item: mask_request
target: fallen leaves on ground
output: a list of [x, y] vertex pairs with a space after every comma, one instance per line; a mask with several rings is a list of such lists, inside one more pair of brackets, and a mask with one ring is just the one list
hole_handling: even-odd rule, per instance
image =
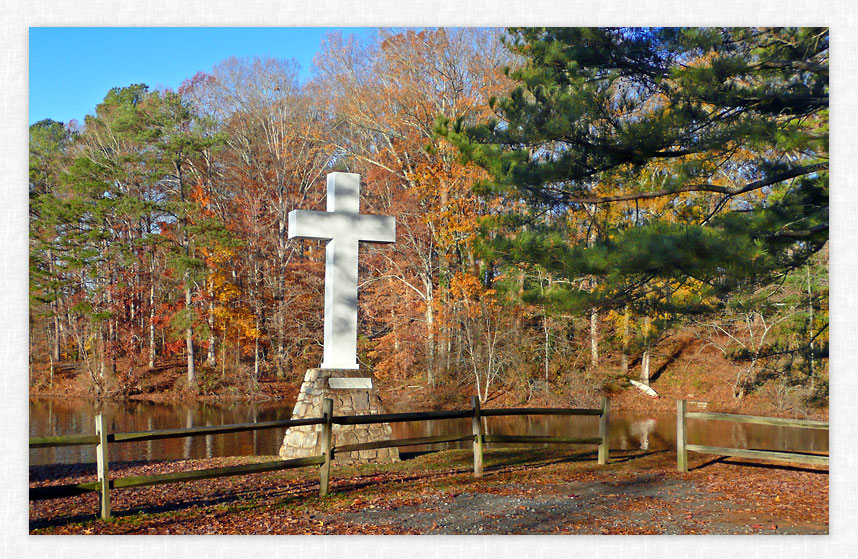
[[[693, 462], [690, 473], [675, 472], [675, 456], [669, 452], [616, 452], [608, 466], [598, 466], [592, 452], [518, 448], [486, 450], [484, 477], [474, 478], [468, 450], [455, 450], [429, 454], [391, 465], [334, 468], [329, 497], [319, 497], [318, 469], [309, 468], [111, 491], [113, 520], [99, 521], [97, 494], [30, 503], [30, 531], [35, 534], [492, 534], [671, 534], [828, 533], [828, 470], [728, 460]], [[235, 465], [268, 460], [273, 457], [234, 458], [110, 464], [113, 478]], [[96, 480], [93, 465], [30, 467], [30, 487]]]

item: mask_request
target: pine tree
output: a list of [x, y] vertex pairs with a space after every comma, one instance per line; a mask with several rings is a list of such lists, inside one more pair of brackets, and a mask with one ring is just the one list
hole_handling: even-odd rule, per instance
[[69, 149], [74, 141], [75, 134], [60, 122], [47, 119], [30, 126], [29, 135], [30, 252], [30, 300], [35, 317], [44, 316], [50, 320], [50, 359], [58, 362], [61, 358], [63, 331], [61, 317], [71, 281], [63, 269], [63, 259], [58, 255], [57, 232], [57, 197], [61, 192], [61, 176], [69, 162]]
[[[527, 212], [494, 216], [488, 224], [495, 240], [489, 246], [495, 257], [514, 263], [535, 264], [565, 279], [547, 296], [559, 304], [584, 309], [594, 301], [617, 308], [631, 302], [635, 314], [697, 312], [736, 290], [770, 282], [799, 267], [828, 240], [828, 29], [755, 29], [519, 28], [510, 30], [508, 47], [527, 61], [508, 75], [519, 84], [510, 95], [490, 102], [498, 118], [470, 127], [457, 120], [440, 120], [436, 131], [458, 146], [463, 160], [478, 163], [492, 176], [481, 188], [484, 194], [500, 198], [508, 209], [524, 202]], [[615, 205], [624, 210], [590, 248], [574, 236], [570, 216], [585, 214], [587, 207]], [[662, 200], [659, 211], [631, 220], [636, 204]], [[600, 279], [588, 297], [578, 279], [589, 275]]]

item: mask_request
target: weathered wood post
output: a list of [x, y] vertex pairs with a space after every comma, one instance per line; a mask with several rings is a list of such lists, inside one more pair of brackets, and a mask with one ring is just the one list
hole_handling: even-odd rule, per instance
[[601, 411], [599, 427], [599, 435], [602, 440], [598, 449], [598, 464], [603, 465], [607, 464], [609, 459], [609, 399], [602, 395], [601, 402]]
[[320, 473], [320, 496], [327, 496], [329, 488], [329, 481], [332, 458], [332, 443], [333, 439], [332, 432], [333, 400], [326, 397], [323, 401], [323, 415], [326, 422], [322, 425], [321, 442], [322, 451], [325, 461], [322, 465]]
[[473, 396], [472, 401], [473, 408], [472, 427], [474, 438], [473, 450], [474, 458], [474, 473], [475, 477], [482, 477], [483, 471], [483, 436], [480, 409], [480, 403], [479, 396]]
[[108, 435], [102, 414], [95, 415], [95, 426], [96, 434], [99, 438], [96, 448], [97, 470], [97, 474], [98, 482], [102, 485], [99, 492], [100, 508], [100, 515], [103, 520], [109, 519], [111, 515], [110, 501], [108, 449]]
[[679, 472], [688, 472], [687, 455], [687, 451], [686, 447], [687, 441], [686, 418], [686, 400], [677, 400], [677, 432], [676, 436], [677, 444], [677, 468]]

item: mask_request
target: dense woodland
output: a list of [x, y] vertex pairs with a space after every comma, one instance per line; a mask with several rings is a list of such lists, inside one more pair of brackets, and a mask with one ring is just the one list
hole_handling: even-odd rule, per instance
[[325, 209], [325, 174], [341, 170], [362, 175], [361, 212], [396, 216], [398, 241], [392, 245], [361, 245], [359, 360], [383, 382], [476, 393], [486, 402], [502, 391], [524, 398], [562, 386], [594, 392], [628, 378], [650, 381], [650, 355], [678, 332], [718, 349], [733, 367], [732, 396], [738, 400], [767, 386], [796, 392], [808, 406], [828, 403], [828, 29], [447, 28], [416, 31], [383, 28], [365, 42], [331, 33], [316, 58], [310, 79], [302, 81], [294, 61], [231, 58], [186, 80], [178, 91], [156, 91], [140, 83], [112, 88], [83, 123], [39, 122], [30, 126], [30, 382], [44, 388], [58, 368], [73, 364], [87, 390], [99, 396], [129, 396], [156, 370], [182, 369], [180, 389], [201, 394], [227, 385], [238, 393], [253, 392], [264, 378], [297, 381], [321, 360], [324, 244], [287, 238], [287, 213], [294, 209]]

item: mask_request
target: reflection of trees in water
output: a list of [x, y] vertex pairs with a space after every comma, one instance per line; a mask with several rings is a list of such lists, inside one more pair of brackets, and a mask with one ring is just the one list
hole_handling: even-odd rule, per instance
[[[188, 459], [192, 458], [192, 446], [194, 437], [183, 437], [183, 458]], [[190, 407], [186, 411], [186, 416], [185, 427], [189, 428], [193, 426], [193, 413]]]
[[[253, 452], [254, 456], [258, 454], [258, 431], [252, 431]], [[258, 408], [254, 407], [253, 406], [251, 416], [252, 414], [252, 422], [257, 424], [258, 420]]]
[[[30, 436], [94, 433], [94, 415], [102, 412], [107, 418], [111, 432], [131, 432], [200, 426], [273, 421], [289, 418], [291, 406], [280, 404], [240, 404], [227, 406], [168, 404], [144, 402], [109, 402], [98, 406], [86, 400], [35, 398], [30, 401]], [[200, 458], [208, 456], [275, 455], [282, 440], [283, 432], [277, 428], [239, 433], [168, 439], [132, 443], [110, 444], [110, 461], [149, 460]], [[91, 463], [95, 461], [94, 446], [85, 445], [30, 450], [30, 464], [71, 463]]]
[[[153, 455], [153, 441], [150, 440], [145, 442], [146, 448], [146, 459], [151, 462]], [[147, 418], [147, 431], [154, 431], [154, 421], [151, 416]]]
[[747, 424], [743, 424], [734, 422], [729, 422], [731, 425], [731, 441], [728, 446], [735, 448], [749, 448], [747, 435], [745, 429]]
[[[100, 412], [106, 414], [111, 432], [128, 432], [199, 426], [271, 421], [289, 418], [291, 406], [281, 404], [234, 404], [229, 406], [165, 404], [143, 402], [107, 403], [100, 406], [86, 400], [35, 398], [30, 400], [30, 436], [94, 433], [94, 415]], [[239, 433], [192, 437], [110, 445], [110, 460], [150, 460], [276, 454], [283, 437], [283, 428]], [[777, 450], [789, 449], [823, 452], [828, 450], [828, 432], [808, 429], [797, 429], [719, 421], [689, 420], [689, 442], [714, 446], [750, 447]], [[675, 416], [671, 414], [639, 415], [618, 411], [611, 416], [610, 433], [611, 447], [626, 450], [672, 449], [675, 445]], [[591, 416], [514, 416], [510, 417], [483, 417], [484, 432], [488, 434], [554, 436], [594, 436], [598, 431], [598, 418]], [[470, 418], [391, 424], [394, 438], [405, 438], [472, 433]], [[91, 463], [95, 461], [94, 446], [72, 446], [30, 450], [31, 464], [62, 463]], [[417, 447], [403, 447], [408, 452], [472, 447], [468, 441]]]
[[[214, 435], [205, 435], [206, 458], [213, 458], [213, 449]], [[213, 426], [212, 422], [207, 420], [204, 424], [208, 427]]]

